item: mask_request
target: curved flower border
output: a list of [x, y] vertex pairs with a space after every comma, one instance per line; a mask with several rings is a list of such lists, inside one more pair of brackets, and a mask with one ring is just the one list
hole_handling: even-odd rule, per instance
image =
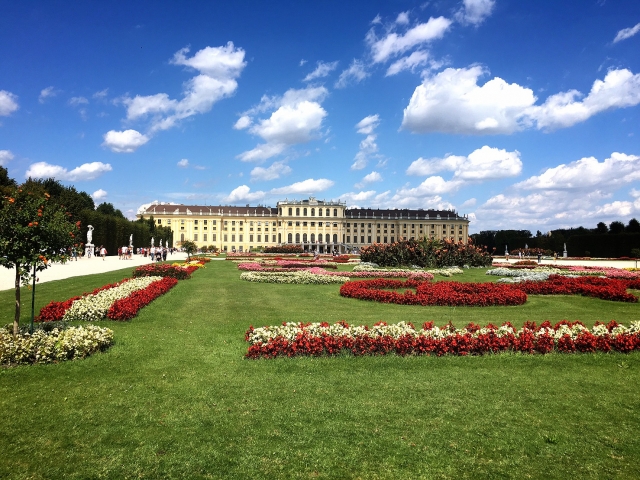
[[450, 324], [440, 327], [434, 326], [433, 322], [425, 322], [421, 329], [416, 329], [413, 324], [402, 322], [393, 325], [378, 321], [371, 329], [367, 326], [351, 326], [345, 322], [338, 322], [332, 325], [325, 323], [302, 323], [286, 322], [281, 325], [256, 328], [250, 327], [244, 338], [250, 345], [245, 357], [250, 359], [304, 356], [333, 356], [346, 352], [357, 356], [395, 354], [403, 356], [410, 355], [457, 355], [462, 356], [506, 352], [517, 352], [525, 354], [570, 353], [579, 352], [586, 353], [615, 351], [625, 353], [640, 349], [640, 321], [632, 322], [628, 328], [613, 321], [606, 325], [599, 322], [591, 329], [586, 328], [583, 323], [562, 321], [553, 326], [548, 320], [538, 326], [533, 322], [528, 322], [517, 331], [509, 321], [498, 327], [492, 324], [482, 327], [471, 323], [461, 330]]
[[[581, 295], [607, 300], [634, 303], [638, 302], [638, 298], [625, 290], [630, 289], [640, 289], [640, 280], [622, 280], [594, 277], [570, 277], [553, 275], [544, 281], [526, 281], [516, 284], [443, 282], [429, 283], [411, 279], [404, 282], [400, 281], [383, 279], [345, 282], [340, 289], [341, 296], [385, 303], [442, 306], [473, 306], [520, 305], [526, 302], [527, 294], [542, 295]], [[389, 291], [408, 288], [415, 289], [415, 293], [411, 290], [407, 290], [403, 293]]]

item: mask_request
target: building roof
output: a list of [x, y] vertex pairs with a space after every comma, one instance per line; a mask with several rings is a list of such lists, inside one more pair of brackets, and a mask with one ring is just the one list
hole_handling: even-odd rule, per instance
[[345, 209], [345, 216], [347, 219], [356, 218], [387, 219], [393, 220], [397, 219], [418, 220], [440, 219], [463, 220], [469, 220], [465, 217], [460, 216], [454, 211], [443, 210], [403, 209], [382, 209], [360, 208]]
[[273, 208], [261, 206], [247, 206], [243, 207], [231, 206], [212, 206], [190, 205], [166, 205], [151, 205], [139, 214], [142, 215], [166, 215], [168, 214], [185, 216], [190, 215], [219, 215], [242, 216], [264, 216], [277, 215], [277, 208]]

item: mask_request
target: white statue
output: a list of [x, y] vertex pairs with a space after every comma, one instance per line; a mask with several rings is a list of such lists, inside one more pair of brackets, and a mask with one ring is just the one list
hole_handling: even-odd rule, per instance
[[129, 242], [129, 246], [132, 246], [133, 236], [134, 235], [130, 234]]
[[91, 225], [88, 225], [87, 238], [87, 245], [91, 245], [92, 243], [92, 232], [94, 229], [95, 228]]
[[153, 249], [154, 245], [154, 237], [152, 237], [151, 240], [151, 246]]

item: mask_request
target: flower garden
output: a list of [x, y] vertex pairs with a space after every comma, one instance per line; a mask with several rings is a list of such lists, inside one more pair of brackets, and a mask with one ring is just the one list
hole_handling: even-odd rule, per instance
[[[34, 311], [42, 317], [33, 335], [24, 332], [18, 341], [1, 327], [0, 338], [13, 349], [0, 350], [0, 403], [7, 414], [0, 425], [0, 445], [7, 454], [0, 461], [0, 478], [203, 478], [223, 471], [225, 476], [247, 478], [440, 478], [525, 477], [638, 478], [640, 411], [636, 387], [640, 381], [638, 272], [618, 269], [508, 268], [394, 268], [322, 258], [324, 265], [308, 257], [267, 256], [237, 257], [195, 268], [188, 281], [181, 280], [183, 266], [121, 271], [39, 284]], [[256, 282], [243, 280], [244, 275], [275, 277], [305, 276], [314, 280]], [[127, 321], [113, 321], [108, 314], [120, 300], [134, 308], [126, 310]], [[13, 292], [0, 292], [0, 314], [10, 318]], [[150, 286], [168, 284], [171, 279], [175, 286], [138, 309], [151, 296]], [[93, 318], [90, 297], [101, 306]], [[20, 323], [28, 326], [29, 312], [26, 308]], [[76, 311], [82, 319], [62, 320]], [[428, 303], [437, 298], [448, 300], [444, 304]], [[339, 294], [351, 290], [356, 297]]]
[[52, 301], [43, 307], [34, 322], [44, 324], [57, 322], [56, 326], [46, 329], [40, 328], [31, 333], [25, 330], [15, 338], [8, 328], [0, 329], [0, 365], [14, 365], [28, 363], [50, 363], [86, 357], [92, 353], [105, 350], [113, 343], [113, 330], [95, 326], [69, 326], [69, 322], [93, 322], [106, 319], [120, 321], [130, 320], [136, 316], [141, 309], [177, 285], [179, 279], [188, 279], [194, 271], [204, 267], [204, 260], [193, 260], [182, 264], [155, 264], [138, 267], [133, 272], [131, 278], [126, 278], [121, 281], [96, 288], [92, 292], [70, 298], [64, 301]]

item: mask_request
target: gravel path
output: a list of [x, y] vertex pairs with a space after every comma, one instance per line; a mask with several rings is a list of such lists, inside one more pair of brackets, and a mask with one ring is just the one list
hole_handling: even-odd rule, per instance
[[[82, 257], [76, 261], [70, 261], [64, 264], [57, 263], [43, 271], [38, 273], [39, 283], [79, 276], [106, 272], [130, 267], [133, 271], [134, 267], [151, 263], [150, 258], [135, 254], [131, 260], [120, 260], [115, 256], [106, 257], [103, 261], [100, 257], [87, 259]], [[0, 268], [0, 290], [14, 289], [15, 279], [15, 269]], [[181, 261], [187, 258], [186, 253], [177, 252], [167, 257], [167, 261], [172, 260]]]

